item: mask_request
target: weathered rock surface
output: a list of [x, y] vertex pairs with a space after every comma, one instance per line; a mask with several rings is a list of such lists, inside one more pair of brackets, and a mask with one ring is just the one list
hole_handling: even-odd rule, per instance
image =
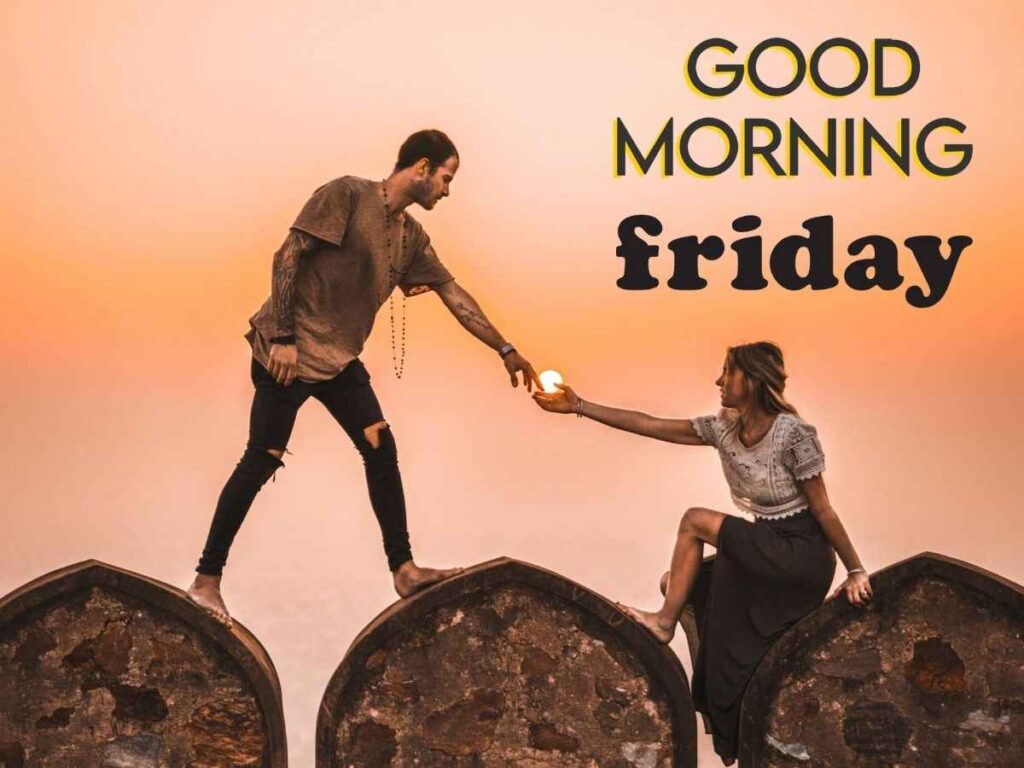
[[841, 600], [830, 601], [787, 633], [763, 661], [744, 696], [741, 726], [740, 764], [741, 768], [877, 766], [984, 766], [991, 768], [1024, 766], [1024, 588], [957, 560], [927, 553], [887, 568], [872, 577], [875, 597], [869, 609], [860, 610]]
[[142, 576], [92, 560], [43, 576], [0, 600], [0, 768], [86, 768], [283, 768], [286, 764], [285, 738], [277, 675], [263, 647], [240, 625], [229, 631], [208, 617], [178, 590]]
[[326, 689], [317, 726], [317, 768], [382, 768], [394, 766], [537, 768], [660, 768], [695, 765], [695, 721], [685, 675], [674, 653], [662, 647], [603, 598], [555, 574], [517, 561], [502, 559], [478, 566], [384, 612], [355, 641]]

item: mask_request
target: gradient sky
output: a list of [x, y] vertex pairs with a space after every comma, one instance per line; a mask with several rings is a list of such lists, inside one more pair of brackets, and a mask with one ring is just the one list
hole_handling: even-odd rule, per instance
[[[458, 144], [463, 163], [447, 200], [420, 217], [444, 263], [537, 368], [556, 367], [586, 399], [684, 418], [717, 410], [715, 380], [728, 344], [769, 337], [786, 351], [790, 398], [822, 435], [830, 496], [870, 571], [928, 549], [960, 558], [1024, 582], [1018, 497], [1022, 315], [1019, 123], [1022, 76], [1016, 55], [1021, 16], [1018, 4], [933, 2], [859, 3], [846, 9], [803, 4], [529, 3], [497, 10], [476, 3], [147, 2], [7, 3], [0, 12], [0, 158], [0, 251], [4, 259], [0, 399], [6, 440], [0, 594], [63, 564], [95, 558], [187, 586], [220, 488], [244, 448], [250, 393], [246, 320], [269, 293], [270, 257], [311, 190], [339, 174], [383, 178], [406, 134], [423, 127], [442, 127]], [[732, 510], [715, 452], [658, 443], [538, 410], [522, 391], [511, 389], [496, 356], [462, 331], [433, 296], [410, 299], [406, 376], [393, 376], [386, 311], [363, 356], [399, 444], [415, 552], [424, 564], [474, 563], [504, 554], [544, 565], [615, 599], [653, 606], [681, 512], [693, 505]], [[352, 638], [393, 596], [357, 455], [328, 415], [312, 400], [301, 412], [285, 468], [262, 494], [235, 545], [224, 584], [231, 609], [265, 643], [282, 677], [292, 765], [312, 765], [315, 715], [323, 689]], [[955, 178], [901, 177], [882, 162], [873, 178], [827, 178], [811, 167], [796, 178], [612, 177], [612, 126], [617, 116], [648, 143], [669, 116], [679, 125], [709, 114], [731, 123], [755, 116], [819, 127], [826, 117], [867, 117], [889, 134], [908, 116], [914, 132], [935, 116], [959, 118], [976, 150], [970, 168]], [[835, 216], [837, 268], [849, 262], [844, 246], [864, 234], [972, 236], [946, 296], [930, 310], [908, 307], [902, 291], [740, 292], [728, 287], [736, 266], [731, 251], [702, 270], [710, 287], [689, 293], [668, 290], [668, 240], [686, 234], [731, 236], [732, 219], [756, 213], [769, 246], [816, 214]], [[705, 37], [727, 36], [745, 52], [775, 34], [795, 41], [807, 52], [828, 36], [904, 38], [921, 54], [921, 81], [904, 97], [828, 99], [805, 86], [783, 99], [764, 99], [745, 86], [724, 99], [701, 99], [683, 81], [684, 57]], [[663, 285], [646, 293], [619, 290], [616, 226], [634, 212], [655, 215], [666, 225], [652, 269]], [[910, 286], [921, 279], [903, 245], [899, 261]], [[766, 56], [766, 74], [785, 77], [785, 59]], [[840, 54], [825, 63], [840, 80], [850, 65]], [[704, 741], [702, 766], [717, 764]]]

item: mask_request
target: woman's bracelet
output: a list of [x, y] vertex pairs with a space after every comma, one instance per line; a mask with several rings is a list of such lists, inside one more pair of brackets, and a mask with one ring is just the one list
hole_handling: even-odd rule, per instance
[[584, 416], [583, 411], [583, 406], [584, 402], [582, 398], [577, 397], [577, 401], [574, 410], [575, 413], [578, 418], [582, 418]]
[[866, 573], [866, 569], [862, 567], [851, 569], [847, 571], [848, 576], [858, 573]]

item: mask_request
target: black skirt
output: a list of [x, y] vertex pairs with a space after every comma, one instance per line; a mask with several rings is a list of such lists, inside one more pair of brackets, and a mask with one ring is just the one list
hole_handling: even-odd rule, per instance
[[721, 525], [706, 606], [702, 617], [699, 650], [694, 665], [692, 687], [695, 710], [707, 714], [716, 752], [727, 763], [737, 756], [740, 704], [749, 679], [773, 643], [791, 626], [819, 605], [828, 594], [836, 568], [836, 555], [815, 517], [805, 511], [773, 522], [759, 518], [753, 523], [737, 516], [728, 516]]

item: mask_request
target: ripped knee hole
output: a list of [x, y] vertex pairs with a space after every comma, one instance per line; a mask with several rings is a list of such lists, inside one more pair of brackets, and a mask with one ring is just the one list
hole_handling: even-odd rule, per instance
[[380, 447], [380, 431], [389, 427], [389, 424], [385, 421], [381, 420], [366, 427], [363, 432], [365, 438], [372, 448], [377, 449]]

